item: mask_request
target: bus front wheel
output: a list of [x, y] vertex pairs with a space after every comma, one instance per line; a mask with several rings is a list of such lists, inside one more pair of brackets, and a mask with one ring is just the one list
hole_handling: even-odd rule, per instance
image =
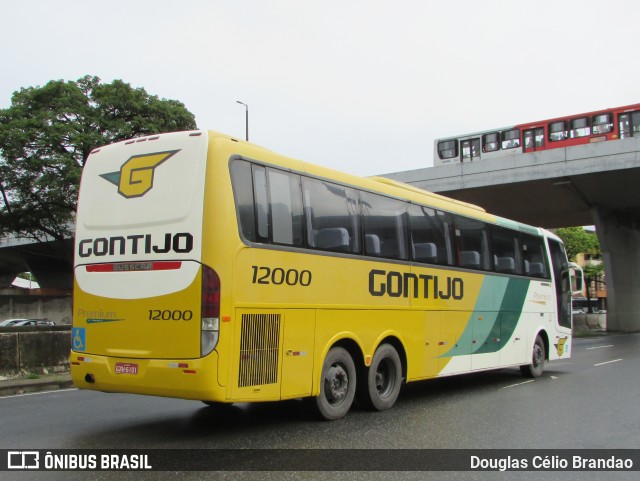
[[370, 366], [368, 370], [367, 383], [369, 404], [376, 410], [380, 411], [390, 409], [395, 403], [400, 391], [402, 380], [402, 366], [400, 358], [395, 348], [389, 344], [382, 344], [375, 352]]
[[320, 387], [320, 395], [314, 399], [315, 407], [319, 415], [326, 420], [336, 420], [345, 416], [351, 407], [355, 395], [356, 385], [356, 371], [354, 363], [348, 351], [340, 347], [334, 347], [329, 350], [323, 364], [322, 375]]
[[536, 378], [540, 376], [544, 369], [546, 354], [545, 345], [542, 337], [538, 335], [533, 346], [533, 350], [532, 354], [531, 363], [520, 367], [522, 373], [527, 377]]

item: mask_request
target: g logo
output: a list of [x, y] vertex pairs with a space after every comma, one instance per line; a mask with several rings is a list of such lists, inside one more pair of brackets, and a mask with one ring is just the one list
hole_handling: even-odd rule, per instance
[[176, 154], [179, 150], [161, 152], [132, 156], [123, 164], [119, 172], [113, 172], [99, 175], [118, 187], [118, 193], [127, 198], [132, 198], [144, 196], [152, 188], [155, 168], [171, 157]]

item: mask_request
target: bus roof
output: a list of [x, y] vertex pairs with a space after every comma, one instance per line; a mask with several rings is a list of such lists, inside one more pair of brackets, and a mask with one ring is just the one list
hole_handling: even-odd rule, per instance
[[234, 138], [224, 134], [209, 130], [209, 140], [219, 140], [242, 144], [247, 148], [255, 151], [244, 153], [255, 160], [260, 161], [301, 173], [305, 173], [332, 181], [399, 198], [454, 213], [478, 219], [527, 233], [539, 235], [539, 230], [535, 227], [507, 219], [488, 213], [482, 207], [438, 194], [401, 182], [379, 176], [361, 177], [311, 163], [284, 156], [255, 144]]

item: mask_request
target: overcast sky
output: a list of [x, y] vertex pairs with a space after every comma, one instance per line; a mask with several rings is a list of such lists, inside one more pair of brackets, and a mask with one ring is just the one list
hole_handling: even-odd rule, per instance
[[18, 1], [0, 0], [0, 108], [9, 107], [12, 93], [22, 87], [43, 85], [51, 79], [75, 80], [89, 73], [107, 82], [118, 78], [159, 97], [180, 100], [195, 116], [199, 128], [213, 129], [244, 139], [245, 109], [236, 100], [249, 104], [249, 140], [282, 154], [364, 176], [433, 166], [433, 139], [526, 122], [640, 102], [640, 65], [638, 61], [640, 4], [637, 0], [483, 0], [323, 0], [108, 0], [40, 0]]

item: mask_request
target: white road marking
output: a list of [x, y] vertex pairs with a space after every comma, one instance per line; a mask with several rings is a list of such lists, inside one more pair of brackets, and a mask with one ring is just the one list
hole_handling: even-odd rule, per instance
[[530, 380], [515, 384], [511, 385], [501, 388], [502, 389], [506, 389], [519, 386], [530, 383], [534, 382], [535, 380], [531, 379], [533, 380]]
[[30, 393], [26, 393], [13, 395], [4, 396], [0, 396], [0, 400], [10, 398], [22, 397], [27, 396], [39, 395], [43, 394], [56, 393], [72, 391], [76, 391], [79, 389], [75, 388], [70, 388], [66, 389], [61, 389], [46, 391], [42, 391]]
[[622, 359], [617, 359], [613, 360], [600, 363], [594, 364], [594, 367], [600, 366], [612, 363], [618, 362], [624, 360]]
[[614, 347], [614, 345], [601, 345], [603, 346], [598, 346], [586, 348], [586, 350], [600, 349], [601, 348]]

